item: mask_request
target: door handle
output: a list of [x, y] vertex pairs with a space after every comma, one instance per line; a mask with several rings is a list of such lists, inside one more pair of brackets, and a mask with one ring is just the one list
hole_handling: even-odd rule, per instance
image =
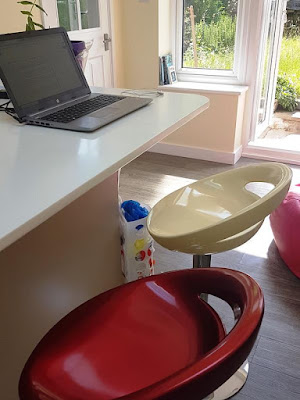
[[104, 47], [105, 51], [108, 51], [109, 49], [109, 44], [111, 41], [111, 39], [107, 33], [105, 33], [104, 36], [104, 41], [103, 39]]

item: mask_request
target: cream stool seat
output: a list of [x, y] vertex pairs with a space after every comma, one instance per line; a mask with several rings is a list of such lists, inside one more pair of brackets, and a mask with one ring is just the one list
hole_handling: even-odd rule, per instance
[[162, 246], [171, 250], [200, 255], [211, 254], [235, 248], [251, 238], [259, 229], [264, 219], [268, 215], [282, 202], [285, 197], [290, 185], [292, 173], [289, 167], [280, 163], [262, 163], [234, 169], [203, 179], [188, 185], [170, 194], [158, 202], [150, 212], [147, 223], [148, 229], [153, 238]]
[[247, 241], [259, 230], [261, 226], [264, 221], [263, 220], [252, 226], [237, 234], [214, 243], [203, 244], [202, 246], [199, 244], [197, 252], [198, 255], [212, 254], [226, 251], [232, 249], [241, 245]]

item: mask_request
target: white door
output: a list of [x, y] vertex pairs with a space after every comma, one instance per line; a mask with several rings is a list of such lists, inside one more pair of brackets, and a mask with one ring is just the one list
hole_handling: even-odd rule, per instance
[[43, 6], [49, 16], [44, 16], [44, 26], [47, 28], [60, 26], [65, 27], [71, 40], [83, 40], [86, 44], [91, 45], [85, 71], [85, 75], [90, 86], [105, 87], [113, 87], [113, 72], [111, 42], [110, 43], [111, 32], [109, 0], [43, 0]]
[[253, 123], [254, 130], [252, 133], [252, 140], [259, 136], [270, 125], [273, 114], [274, 103], [276, 86], [281, 43], [284, 25], [286, 21], [286, 0], [266, 0], [265, 4], [264, 19], [264, 23], [262, 33], [262, 37], [260, 49], [260, 65], [258, 69], [258, 75], [256, 91], [256, 101], [254, 102]]

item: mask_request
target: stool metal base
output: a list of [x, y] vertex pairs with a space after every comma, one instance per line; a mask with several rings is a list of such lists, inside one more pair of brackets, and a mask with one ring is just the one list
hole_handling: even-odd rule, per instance
[[210, 267], [211, 265], [211, 255], [199, 255], [195, 254], [194, 256], [193, 254], [193, 268], [203, 268]]
[[[248, 376], [249, 366], [248, 360], [246, 360], [241, 367], [237, 370], [235, 374], [230, 377], [227, 381], [216, 390], [204, 399], [202, 400], [224, 400], [229, 398], [233, 396], [242, 389], [246, 381]], [[211, 255], [193, 255], [193, 268], [206, 268], [211, 266]], [[202, 293], [200, 298], [207, 302], [208, 300], [208, 296], [206, 293]]]
[[249, 370], [249, 364], [247, 359], [233, 376], [232, 376], [222, 385], [216, 390], [204, 399], [202, 400], [224, 400], [229, 398], [233, 396], [242, 389], [247, 379]]
[[[193, 268], [203, 268], [210, 267], [211, 265], [211, 255], [200, 255], [194, 254], [193, 257]], [[203, 292], [200, 296], [203, 301], [208, 302], [208, 294], [204, 293]]]

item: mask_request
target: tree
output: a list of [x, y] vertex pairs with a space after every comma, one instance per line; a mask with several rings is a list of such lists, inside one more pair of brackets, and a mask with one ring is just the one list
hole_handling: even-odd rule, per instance
[[233, 17], [237, 15], [238, 0], [222, 0], [224, 8], [225, 13]]
[[[199, 22], [202, 21], [208, 24], [212, 22], [217, 22], [219, 19], [221, 14], [224, 9], [224, 4], [223, 6], [224, 1], [220, 0], [185, 0], [184, 4], [185, 8], [189, 7], [193, 4], [195, 17], [195, 22]], [[226, 3], [232, 0], [225, 0], [225, 4]]]

